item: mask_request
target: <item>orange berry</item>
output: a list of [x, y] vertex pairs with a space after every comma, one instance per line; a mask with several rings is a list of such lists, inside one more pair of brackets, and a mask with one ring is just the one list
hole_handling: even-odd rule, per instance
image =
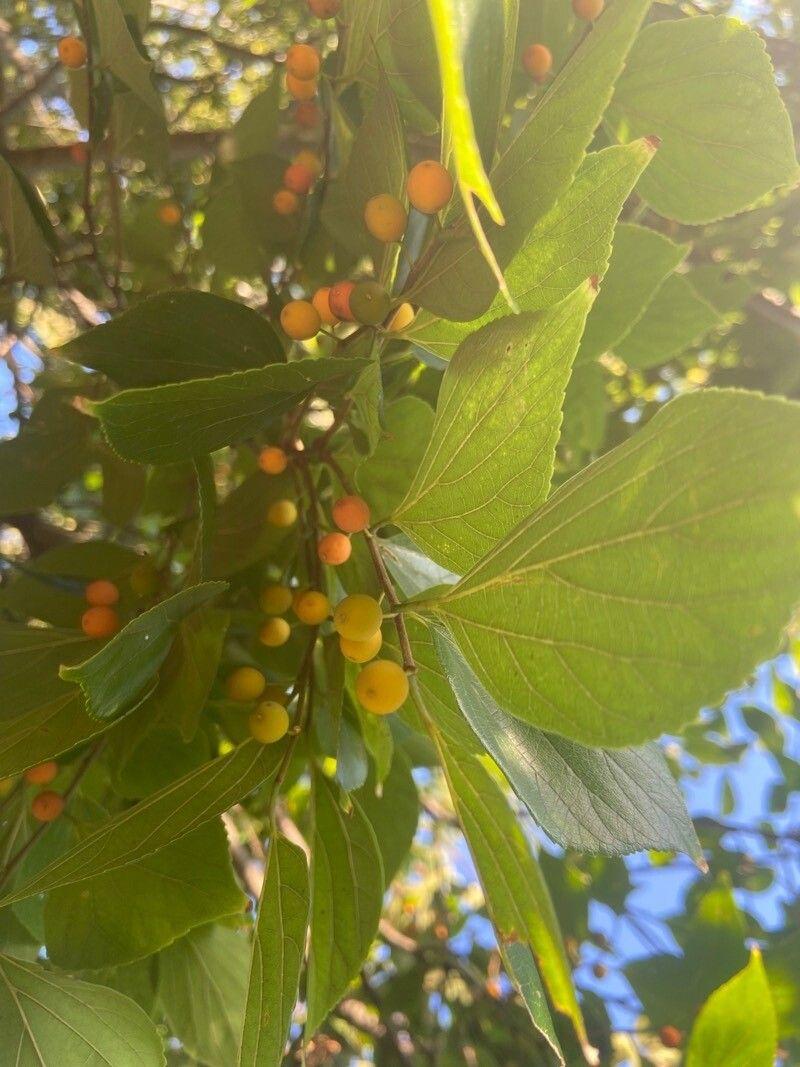
[[416, 313], [414, 308], [409, 302], [402, 302], [391, 315], [386, 323], [385, 328], [389, 333], [401, 333], [408, 329], [414, 321]]
[[379, 241], [386, 243], [398, 241], [403, 237], [407, 223], [407, 213], [404, 206], [396, 197], [384, 193], [371, 197], [367, 202], [364, 209], [364, 219], [366, 227], [370, 234]]
[[297, 212], [300, 205], [300, 201], [297, 195], [289, 189], [282, 188], [275, 193], [272, 199], [272, 206], [277, 215], [286, 216], [291, 215]]
[[355, 287], [355, 283], [351, 281], [346, 280], [335, 283], [330, 289], [328, 296], [330, 309], [332, 313], [338, 317], [338, 319], [346, 321], [353, 321], [353, 317], [350, 306], [350, 297]]
[[71, 35], [63, 38], [58, 43], [57, 50], [59, 59], [64, 66], [70, 69], [79, 69], [85, 65], [87, 58], [87, 49], [83, 40], [75, 36]]
[[356, 641], [340, 636], [339, 641], [340, 649], [344, 658], [352, 662], [361, 664], [373, 659], [380, 650], [382, 643], [382, 633], [379, 629], [373, 636], [364, 641]]
[[346, 562], [351, 555], [352, 547], [349, 537], [342, 533], [332, 532], [323, 536], [318, 543], [318, 556], [322, 562], [331, 565], [340, 565]]
[[103, 606], [92, 606], [81, 617], [81, 627], [85, 635], [92, 638], [99, 639], [110, 637], [120, 629], [119, 615], [111, 607]]
[[308, 149], [302, 149], [293, 157], [293, 163], [304, 167], [308, 170], [317, 178], [322, 172], [323, 166], [322, 162], [314, 152]]
[[30, 768], [24, 772], [23, 777], [28, 784], [44, 785], [48, 784], [54, 780], [58, 774], [59, 770], [59, 766], [56, 761], [50, 760]]
[[661, 1042], [666, 1048], [675, 1049], [679, 1048], [682, 1044], [683, 1040], [683, 1035], [682, 1031], [673, 1025], [668, 1024], [661, 1027], [659, 1031], [659, 1035]]
[[267, 522], [271, 525], [281, 528], [287, 528], [291, 526], [296, 522], [298, 515], [297, 507], [292, 500], [281, 499], [273, 502], [269, 507], [267, 513]]
[[332, 311], [330, 305], [329, 298], [331, 290], [330, 287], [322, 287], [315, 292], [312, 298], [312, 303], [320, 316], [321, 322], [330, 326], [335, 326], [341, 321]]
[[331, 613], [331, 605], [327, 596], [321, 592], [309, 589], [296, 594], [293, 601], [293, 610], [300, 621], [308, 625], [318, 625], [325, 621]]
[[31, 813], [36, 820], [42, 822], [51, 822], [58, 818], [64, 810], [65, 802], [63, 797], [56, 792], [47, 790], [36, 795], [33, 799], [31, 805]]
[[262, 471], [271, 475], [277, 475], [283, 473], [288, 466], [289, 458], [287, 454], [282, 448], [275, 446], [267, 446], [261, 450], [258, 459], [258, 464]]
[[533, 80], [540, 83], [544, 81], [551, 70], [553, 62], [552, 54], [547, 46], [537, 43], [527, 45], [522, 55], [522, 63], [524, 68]]
[[332, 508], [332, 516], [335, 524], [346, 533], [356, 533], [362, 531], [370, 525], [370, 507], [362, 497], [355, 495], [349, 495], [336, 500]]
[[393, 661], [377, 659], [367, 664], [358, 674], [355, 685], [357, 697], [364, 708], [371, 713], [378, 715], [390, 714], [399, 709], [408, 697], [409, 683], [403, 668]]
[[313, 338], [319, 331], [321, 324], [320, 316], [312, 303], [306, 300], [294, 300], [287, 303], [281, 311], [280, 316], [281, 325], [285, 333], [294, 340], [307, 340]]
[[85, 588], [85, 598], [87, 603], [92, 606], [111, 606], [117, 603], [120, 595], [119, 590], [115, 584], [108, 580], [99, 579], [91, 582]]
[[318, 52], [313, 46], [303, 43], [295, 43], [288, 49], [286, 59], [286, 68], [288, 73], [299, 80], [311, 80], [318, 76], [320, 69], [320, 56]]
[[436, 160], [425, 160], [415, 165], [409, 173], [407, 178], [406, 187], [409, 200], [414, 207], [423, 214], [434, 214], [441, 210], [450, 200], [453, 192], [453, 182], [449, 172]]
[[286, 84], [287, 90], [294, 99], [300, 101], [305, 101], [310, 100], [317, 94], [317, 84], [315, 79], [303, 80], [287, 72], [286, 79]]
[[572, 0], [573, 11], [577, 18], [586, 21], [593, 21], [597, 19], [603, 11], [605, 4], [604, 0]]
[[286, 170], [284, 174], [284, 185], [291, 191], [297, 194], [304, 195], [308, 192], [314, 183], [315, 176], [311, 170], [299, 163], [292, 163]]
[[298, 102], [294, 112], [294, 118], [298, 125], [304, 128], [313, 128], [319, 125], [321, 118], [321, 112], [315, 100]]
[[179, 205], [172, 201], [167, 201], [158, 206], [157, 215], [160, 222], [167, 226], [175, 226], [182, 220], [182, 213]]
[[267, 647], [279, 647], [285, 644], [289, 639], [291, 635], [291, 627], [285, 619], [275, 616], [266, 621], [259, 630], [259, 641]]
[[308, 5], [310, 10], [317, 18], [324, 19], [329, 19], [335, 17], [339, 12], [341, 5], [341, 0], [308, 0]]
[[264, 692], [266, 685], [266, 680], [262, 672], [255, 668], [247, 666], [236, 668], [226, 679], [225, 687], [228, 699], [238, 702], [249, 702], [259, 698]]

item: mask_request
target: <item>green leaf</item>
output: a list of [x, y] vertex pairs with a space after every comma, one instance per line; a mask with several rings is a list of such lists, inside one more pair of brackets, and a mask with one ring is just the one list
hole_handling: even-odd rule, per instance
[[269, 505], [279, 499], [293, 499], [297, 492], [290, 472], [277, 476], [267, 475], [257, 470], [229, 493], [217, 510], [211, 565], [212, 577], [226, 577], [250, 566], [265, 557], [278, 558], [286, 545], [291, 543], [297, 532], [291, 529], [276, 527], [265, 521]]
[[[154, 953], [198, 926], [225, 916], [242, 914], [245, 900], [233, 877], [225, 831], [219, 821], [211, 822], [156, 853], [105, 874], [52, 891], [46, 898], [44, 916], [48, 958], [64, 969], [93, 969], [129, 963]], [[131, 921], [131, 901], [140, 901], [135, 922]]]
[[268, 87], [253, 97], [233, 127], [234, 159], [239, 160], [265, 155], [275, 150], [278, 130], [281, 83], [276, 70]]
[[528, 1011], [535, 1028], [547, 1044], [559, 1064], [564, 1064], [563, 1054], [560, 1048], [550, 1012], [545, 991], [535, 958], [528, 945], [522, 942], [513, 942], [500, 946], [500, 953], [509, 976], [518, 990]]
[[178, 625], [185, 617], [227, 589], [225, 582], [208, 582], [187, 588], [136, 617], [94, 655], [83, 663], [61, 669], [59, 676], [80, 686], [86, 700], [86, 708], [90, 715], [100, 719], [113, 719], [136, 707], [154, 688], [158, 671], [170, 651]]
[[660, 749], [654, 745], [618, 750], [587, 748], [560, 736], [540, 731], [503, 710], [488, 694], [453, 644], [443, 633], [434, 633], [436, 648], [464, 716], [539, 825], [557, 844], [584, 852], [626, 853], [643, 849], [680, 850], [702, 861], [702, 852], [680, 790], [669, 771]]
[[651, 133], [662, 138], [661, 150], [639, 187], [641, 195], [658, 213], [688, 224], [702, 224], [743, 211], [778, 186], [791, 182], [797, 175], [791, 123], [779, 93], [763, 39], [742, 22], [730, 18], [705, 16], [658, 22], [645, 28], [631, 52], [609, 112], [609, 120], [623, 140]]
[[143, 463], [171, 463], [210, 453], [255, 434], [267, 423], [315, 392], [343, 390], [365, 365], [364, 359], [320, 358], [273, 364], [265, 367], [204, 379], [125, 391], [95, 406], [110, 445], [123, 457]]
[[305, 853], [280, 835], [275, 835], [270, 844], [254, 936], [243, 1031], [238, 1063], [241, 1067], [270, 1067], [281, 1062], [298, 990], [301, 967], [303, 962], [310, 903], [309, 875]]
[[94, 4], [92, 10], [100, 45], [100, 61], [125, 85], [133, 92], [158, 116], [163, 116], [163, 106], [161, 98], [153, 85], [152, 76], [152, 64], [142, 55], [131, 33], [118, 0], [106, 0], [102, 3]]
[[147, 483], [147, 473], [145, 469], [120, 459], [111, 449], [102, 448], [100, 460], [103, 480], [101, 513], [113, 525], [124, 529], [139, 512], [143, 502]]
[[187, 835], [242, 799], [255, 788], [273, 779], [285, 753], [286, 744], [265, 746], [249, 740], [230, 753], [206, 764], [115, 816], [87, 836], [67, 853], [0, 901], [0, 908], [28, 897], [113, 871], [154, 853]]
[[373, 454], [357, 467], [355, 477], [358, 489], [369, 501], [374, 522], [389, 516], [408, 491], [413, 474], [418, 469], [431, 436], [435, 413], [426, 402], [416, 396], [402, 396], [386, 406], [384, 420], [384, 433]]
[[78, 364], [102, 371], [124, 388], [159, 385], [228, 374], [282, 361], [283, 351], [275, 331], [265, 318], [244, 305], [204, 292], [180, 290], [159, 293], [142, 301], [112, 320], [87, 331], [55, 350], [57, 354]]
[[611, 258], [596, 301], [589, 315], [576, 362], [585, 363], [614, 348], [627, 334], [644, 313], [664, 279], [674, 270], [689, 251], [689, 245], [678, 245], [656, 231], [630, 223], [619, 223], [614, 232]]
[[149, 1018], [133, 1001], [111, 989], [55, 974], [39, 966], [4, 955], [0, 958], [0, 1031], [3, 1036], [3, 1064], [30, 1065], [103, 1064], [109, 1067], [161, 1067], [165, 1062], [161, 1039]]
[[29, 197], [39, 197], [5, 158], [0, 156], [0, 232], [5, 239], [6, 257], [4, 264], [6, 280], [17, 279], [35, 285], [48, 286], [56, 283], [48, 242], [43, 231], [43, 226], [51, 227], [42, 206], [38, 212]]
[[171, 650], [160, 676], [159, 685], [153, 696], [153, 715], [168, 723], [177, 725], [186, 742], [194, 736], [200, 715], [204, 707], [217, 672], [230, 619], [229, 613], [203, 606], [181, 622]]
[[377, 41], [379, 53], [388, 78], [406, 121], [411, 125], [420, 124], [424, 132], [436, 132], [438, 125], [437, 118], [441, 110], [441, 88], [438, 73], [437, 54], [426, 0], [389, 0], [386, 36]]
[[339, 806], [334, 786], [318, 772], [313, 777], [313, 812], [311, 934], [307, 986], [307, 1032], [309, 1037], [315, 1032], [346, 990], [365, 959], [377, 932], [385, 883], [382, 858], [374, 830], [357, 801], [351, 797], [352, 809], [347, 815]]
[[643, 315], [623, 340], [615, 346], [615, 353], [631, 367], [647, 368], [661, 364], [684, 351], [722, 321], [722, 314], [696, 292], [685, 275], [672, 274], [660, 287]]
[[158, 999], [174, 1032], [188, 1053], [207, 1067], [232, 1067], [237, 1061], [246, 994], [248, 955], [248, 940], [235, 931], [219, 925], [209, 925], [195, 930], [185, 938], [168, 947], [159, 956]]
[[371, 774], [366, 784], [358, 791], [356, 798], [373, 829], [381, 852], [386, 886], [390, 884], [410, 850], [418, 824], [420, 804], [418, 792], [411, 773], [411, 767], [402, 753], [395, 751], [389, 772], [378, 791], [376, 776]]
[[594, 290], [587, 282], [568, 299], [548, 310], [495, 320], [464, 341], [449, 364], [442, 383], [431, 442], [406, 497], [392, 517], [437, 563], [462, 575], [502, 537], [548, 495], [564, 394]]
[[445, 623], [480, 681], [499, 704], [532, 724], [589, 745], [625, 746], [680, 728], [705, 704], [716, 704], [728, 689], [739, 685], [753, 665], [773, 655], [800, 588], [800, 545], [796, 502], [800, 476], [794, 457], [800, 445], [800, 407], [789, 402], [736, 391], [707, 390], [674, 399], [631, 439], [571, 479], [446, 594], [421, 606]]
[[761, 953], [755, 948], [746, 967], [712, 994], [702, 1009], [693, 1027], [687, 1052], [687, 1067], [770, 1067], [774, 1064], [778, 1037], [775, 1011]]
[[[557, 304], [590, 277], [603, 278], [609, 261], [617, 218], [636, 181], [652, 157], [653, 147], [642, 139], [627, 146], [616, 146], [588, 155], [571, 185], [533, 229], [525, 244], [513, 259], [505, 273], [510, 291], [522, 311], [534, 311]], [[449, 359], [457, 345], [479, 327], [507, 313], [506, 301], [499, 295], [482, 317], [467, 323], [446, 322], [422, 310], [408, 333], [409, 339], [444, 359]]]
[[342, 80], [355, 80], [369, 84], [376, 84], [379, 77], [379, 63], [375, 48], [376, 42], [380, 41], [390, 24], [389, 11], [390, 0], [374, 0], [365, 8], [360, 0], [343, 0], [340, 16], [341, 25], [348, 27], [348, 32], [344, 35], [343, 46], [340, 58], [341, 68], [339, 73]]
[[[609, 6], [534, 108], [530, 118], [490, 172], [490, 182], [508, 224], [498, 228], [485, 219], [486, 230], [500, 266], [504, 268], [525, 243], [533, 227], [568, 189], [581, 163], [645, 13], [651, 0], [629, 0]], [[476, 245], [463, 215], [444, 231], [439, 241], [414, 273], [408, 297], [439, 316], [470, 321], [487, 311], [497, 291], [495, 278]]]

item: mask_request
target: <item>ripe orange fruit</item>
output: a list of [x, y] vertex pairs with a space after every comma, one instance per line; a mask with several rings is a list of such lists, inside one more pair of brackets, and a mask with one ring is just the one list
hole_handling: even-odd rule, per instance
[[593, 21], [597, 19], [603, 11], [605, 4], [604, 0], [572, 0], [573, 11], [577, 18], [586, 21]]
[[681, 1030], [670, 1024], [668, 1024], [661, 1027], [659, 1031], [659, 1035], [661, 1042], [666, 1048], [675, 1049], [680, 1047], [683, 1041], [683, 1034]]
[[81, 627], [85, 635], [92, 638], [99, 639], [110, 637], [119, 630], [120, 626], [118, 615], [111, 607], [103, 606], [93, 606], [83, 613], [81, 620]]
[[266, 474], [277, 475], [285, 471], [288, 465], [289, 458], [285, 451], [281, 448], [276, 446], [267, 446], [261, 450], [258, 460], [259, 466]]
[[336, 283], [331, 287], [328, 296], [329, 304], [331, 312], [338, 317], [339, 320], [349, 321], [353, 321], [353, 317], [350, 305], [350, 297], [356, 285], [352, 281], [344, 280]]
[[522, 63], [524, 68], [534, 81], [539, 83], [544, 82], [552, 67], [553, 58], [549, 48], [541, 43], [533, 43], [526, 47], [522, 55]]
[[332, 532], [323, 536], [318, 543], [318, 556], [322, 562], [331, 565], [340, 565], [347, 561], [351, 555], [352, 547], [349, 537], [342, 533]]
[[315, 79], [305, 80], [299, 78], [287, 72], [286, 79], [286, 84], [287, 90], [294, 99], [300, 101], [310, 100], [316, 95], [317, 89], [317, 84]]
[[289, 639], [291, 635], [291, 628], [288, 622], [284, 619], [277, 616], [273, 616], [264, 623], [259, 631], [259, 641], [267, 647], [279, 647], [285, 644]]
[[402, 333], [410, 327], [414, 320], [416, 313], [414, 308], [409, 302], [402, 302], [395, 310], [386, 322], [385, 329], [391, 333]]
[[365, 641], [356, 641], [340, 636], [339, 641], [340, 649], [344, 658], [352, 662], [361, 664], [373, 659], [381, 649], [383, 639], [381, 630], [378, 630], [373, 636]]
[[58, 43], [57, 50], [59, 59], [64, 66], [70, 69], [79, 69], [85, 65], [87, 58], [87, 49], [83, 40], [73, 35], [69, 35], [61, 39]]
[[403, 668], [393, 661], [377, 659], [367, 664], [358, 674], [355, 685], [357, 697], [364, 708], [373, 714], [384, 715], [395, 712], [406, 701], [409, 691], [409, 682]]
[[314, 183], [315, 177], [314, 173], [308, 168], [300, 163], [291, 163], [284, 173], [284, 185], [291, 191], [297, 194], [306, 195]]
[[293, 157], [293, 164], [302, 165], [312, 173], [316, 179], [321, 174], [323, 169], [323, 163], [315, 153], [308, 149], [302, 149]]
[[370, 522], [370, 507], [362, 497], [355, 495], [349, 495], [336, 500], [332, 508], [332, 516], [335, 523], [345, 533], [356, 533], [362, 531], [368, 527]]
[[54, 780], [58, 774], [59, 770], [59, 764], [54, 760], [50, 760], [30, 768], [24, 772], [23, 776], [25, 781], [30, 784], [43, 785], [48, 784]]
[[407, 176], [406, 188], [410, 203], [423, 214], [434, 214], [441, 210], [450, 201], [453, 191], [453, 182], [449, 173], [437, 160], [425, 160], [415, 165]]
[[371, 197], [367, 202], [364, 209], [364, 219], [366, 227], [370, 234], [378, 240], [387, 243], [398, 241], [403, 237], [407, 223], [407, 213], [404, 206], [396, 197], [384, 193]]
[[318, 76], [320, 68], [320, 56], [318, 52], [313, 46], [303, 43], [295, 43], [288, 49], [286, 59], [286, 68], [288, 73], [300, 80], [311, 80]]
[[179, 205], [172, 201], [166, 201], [157, 208], [157, 215], [160, 222], [167, 226], [175, 226], [182, 220], [182, 213]]
[[314, 294], [312, 298], [312, 303], [320, 316], [321, 322], [330, 326], [335, 326], [341, 321], [331, 310], [329, 299], [331, 287], [320, 287]]
[[64, 810], [65, 802], [61, 795], [53, 791], [46, 790], [36, 795], [33, 799], [31, 805], [31, 813], [36, 820], [42, 822], [51, 822], [58, 818]]
[[313, 338], [319, 331], [321, 324], [320, 316], [311, 302], [304, 300], [294, 300], [287, 303], [280, 312], [280, 323], [285, 333], [294, 340], [307, 340]]
[[263, 694], [266, 686], [266, 680], [261, 671], [249, 666], [242, 666], [233, 671], [226, 680], [225, 686], [228, 699], [238, 702], [249, 702], [258, 698]]
[[315, 100], [298, 102], [294, 112], [294, 118], [298, 125], [304, 128], [313, 128], [319, 125], [321, 118], [321, 112]]
[[85, 598], [87, 603], [92, 606], [111, 606], [117, 603], [120, 595], [119, 590], [115, 584], [108, 580], [99, 579], [89, 583], [85, 588]]
[[272, 199], [272, 206], [277, 215], [287, 216], [297, 212], [300, 205], [300, 201], [297, 195], [289, 189], [282, 188], [275, 193]]
[[293, 601], [293, 610], [300, 621], [308, 625], [318, 625], [325, 621], [331, 613], [331, 605], [327, 596], [321, 592], [309, 589], [296, 594]]
[[297, 519], [298, 513], [297, 508], [293, 501], [284, 499], [275, 501], [269, 506], [267, 513], [267, 522], [271, 525], [281, 528], [287, 528], [293, 525]]
[[317, 18], [324, 19], [329, 19], [335, 17], [339, 12], [341, 5], [341, 0], [308, 0], [308, 5], [310, 10]]

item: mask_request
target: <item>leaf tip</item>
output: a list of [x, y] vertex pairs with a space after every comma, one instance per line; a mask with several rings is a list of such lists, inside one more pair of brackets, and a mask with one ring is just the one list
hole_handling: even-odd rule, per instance
[[650, 134], [643, 138], [645, 142], [654, 153], [660, 146], [663, 140], [658, 135]]

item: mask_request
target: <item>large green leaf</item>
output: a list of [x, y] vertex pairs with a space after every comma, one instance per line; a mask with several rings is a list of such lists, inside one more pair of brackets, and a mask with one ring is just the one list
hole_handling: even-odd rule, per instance
[[264, 317], [244, 305], [204, 292], [180, 290], [157, 294], [142, 301], [116, 318], [83, 333], [56, 350], [58, 354], [78, 364], [102, 371], [123, 387], [153, 386], [251, 369], [282, 361], [283, 351], [274, 329]]
[[676, 849], [702, 860], [702, 852], [678, 786], [669, 771], [661, 751], [654, 745], [625, 749], [587, 748], [559, 735], [546, 733], [505, 712], [489, 695], [453, 644], [443, 633], [435, 633], [436, 648], [464, 716], [534, 818], [557, 844], [585, 852], [625, 853], [644, 849]]
[[152, 64], [144, 57], [131, 33], [122, 8], [118, 0], [105, 0], [105, 2], [93, 5], [92, 11], [100, 44], [100, 54], [97, 58], [105, 66], [146, 105], [158, 116], [163, 116], [163, 106], [161, 98], [153, 85], [152, 76]]
[[780, 97], [763, 40], [739, 20], [710, 16], [658, 22], [646, 28], [634, 46], [616, 90], [608, 118], [623, 139], [654, 133], [663, 139], [656, 161], [642, 180], [639, 192], [658, 213], [685, 223], [701, 224], [742, 211], [777, 186], [791, 181], [797, 174], [791, 122]]
[[88, 714], [100, 719], [113, 719], [136, 707], [154, 689], [159, 669], [170, 652], [180, 621], [228, 588], [225, 582], [206, 582], [185, 589], [138, 616], [129, 623], [91, 658], [80, 664], [64, 667], [60, 671], [61, 678], [79, 685], [84, 695]]
[[699, 1014], [692, 1030], [686, 1058], [687, 1067], [772, 1067], [775, 1061], [778, 1034], [775, 1011], [761, 953], [757, 949], [752, 952], [748, 965], [711, 995]]
[[278, 499], [293, 498], [297, 492], [290, 471], [276, 477], [257, 470], [228, 494], [217, 510], [211, 559], [211, 572], [214, 577], [228, 576], [250, 566], [259, 559], [279, 557], [284, 548], [297, 535], [295, 530], [273, 526], [265, 521], [269, 504]]
[[[185, 934], [193, 928], [222, 917], [243, 914], [244, 898], [234, 879], [229, 857], [227, 837], [220, 821], [208, 823], [165, 848], [108, 873], [52, 891], [47, 897], [44, 910], [47, 957], [63, 969], [94, 969], [125, 964], [152, 954]], [[135, 921], [131, 922], [131, 901], [142, 901], [142, 908], [137, 908]]]
[[373, 828], [383, 860], [385, 883], [389, 885], [409, 852], [417, 827], [420, 809], [418, 792], [407, 759], [399, 752], [394, 752], [391, 767], [378, 792], [375, 775], [370, 774], [366, 783], [358, 792], [356, 797], [364, 814]]
[[285, 753], [285, 744], [265, 746], [248, 740], [230, 753], [202, 766], [112, 818], [88, 835], [67, 853], [1, 900], [1, 906], [118, 869], [154, 853], [187, 835], [236, 803], [257, 787], [273, 779]]
[[143, 463], [172, 463], [204, 455], [257, 433], [266, 424], [315, 392], [344, 389], [365, 365], [364, 359], [320, 358], [273, 364], [265, 367], [209, 378], [125, 391], [97, 405], [96, 410], [110, 444], [122, 457]]
[[6, 1067], [55, 1067], [69, 1064], [98, 1065], [109, 1067], [161, 1067], [165, 1062], [161, 1039], [147, 1015], [133, 1001], [113, 990], [56, 974], [37, 965], [25, 963], [9, 956], [0, 956], [0, 1031], [2, 1038], [0, 1062]]
[[[611, 95], [612, 89], [651, 0], [617, 0], [601, 17], [533, 109], [531, 117], [490, 172], [491, 184], [507, 223], [501, 228], [485, 219], [485, 228], [501, 268], [505, 266], [525, 243], [536, 222], [545, 215], [571, 184]], [[413, 300], [437, 315], [469, 321], [484, 313], [495, 297], [496, 281], [475, 243], [466, 221], [461, 215], [444, 232], [429, 254], [419, 261], [409, 292]]]
[[4, 272], [9, 280], [20, 280], [36, 285], [48, 286], [56, 283], [50, 251], [43, 230], [44, 226], [51, 227], [42, 207], [37, 211], [30, 198], [39, 195], [26, 188], [26, 181], [4, 157], [0, 156], [0, 234], [5, 240], [6, 254]]
[[304, 956], [310, 899], [308, 866], [304, 852], [280, 835], [275, 835], [270, 844], [254, 937], [242, 1039], [238, 1062], [241, 1067], [270, 1067], [281, 1062], [297, 995], [301, 968]]
[[800, 472], [794, 458], [800, 445], [800, 405], [737, 391], [708, 390], [678, 398], [660, 411], [642, 431], [562, 486], [542, 509], [523, 522], [455, 587], [421, 607], [446, 624], [482, 684], [501, 706], [537, 726], [591, 745], [625, 746], [676, 729], [741, 681], [754, 664], [771, 656], [800, 593], [800, 545], [797, 506]]
[[313, 781], [314, 828], [312, 846], [312, 870], [311, 937], [309, 954], [307, 992], [307, 1030], [310, 1037], [344, 993], [365, 959], [377, 932], [385, 883], [382, 858], [375, 832], [356, 799], [352, 801], [352, 810], [346, 814], [339, 805], [334, 785], [317, 772]]
[[616, 344], [614, 351], [630, 366], [645, 368], [658, 365], [681, 353], [722, 321], [723, 315], [695, 291], [687, 276], [673, 273], [659, 288], [643, 315], [623, 340]]
[[502, 537], [548, 495], [564, 394], [587, 314], [595, 294], [589, 282], [553, 309], [496, 320], [465, 340], [448, 366], [440, 391], [432, 439], [405, 499], [392, 518], [438, 563], [462, 575]]
[[388, 517], [406, 494], [414, 474], [418, 469], [431, 435], [435, 415], [430, 405], [416, 396], [402, 396], [386, 406], [384, 420], [384, 434], [372, 455], [358, 466], [355, 475], [357, 487], [369, 502], [373, 519], [378, 520]]
[[603, 278], [598, 297], [589, 315], [576, 362], [582, 363], [596, 358], [620, 342], [644, 313], [664, 279], [674, 270], [689, 251], [689, 245], [678, 245], [656, 231], [630, 223], [619, 223], [614, 232], [612, 253], [607, 272]]
[[[510, 291], [522, 311], [534, 311], [557, 304], [590, 277], [602, 278], [609, 263], [617, 218], [637, 179], [652, 157], [653, 146], [642, 139], [627, 146], [616, 146], [588, 155], [571, 185], [546, 214], [536, 223], [525, 244], [514, 257], [505, 273]], [[450, 358], [458, 344], [482, 325], [508, 313], [505, 299], [498, 294], [487, 313], [472, 322], [463, 323], [440, 320], [427, 311], [421, 311], [408, 333], [411, 340], [444, 359]]]

